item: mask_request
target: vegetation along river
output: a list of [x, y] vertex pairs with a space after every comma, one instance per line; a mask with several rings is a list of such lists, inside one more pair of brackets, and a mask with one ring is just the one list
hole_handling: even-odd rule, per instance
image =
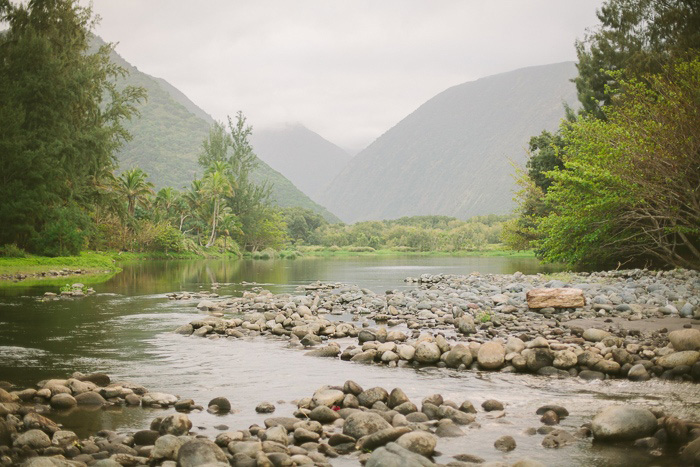
[[[278, 406], [275, 415], [290, 416], [297, 407], [290, 401], [309, 396], [323, 384], [340, 385], [350, 378], [365, 388], [380, 386], [389, 390], [398, 386], [416, 403], [434, 392], [459, 403], [469, 399], [476, 407], [489, 398], [506, 403], [506, 417], [479, 417], [480, 428], [466, 429], [466, 437], [439, 438], [437, 462], [448, 463], [455, 454], [469, 453], [490, 460], [511, 460], [530, 457], [550, 465], [674, 465], [673, 454], [651, 459], [644, 451], [584, 442], [557, 449], [543, 449], [541, 436], [524, 434], [527, 428], [540, 426], [534, 410], [545, 403], [567, 407], [571, 415], [561, 421], [561, 427], [573, 431], [604, 406], [620, 400], [644, 403], [684, 418], [697, 419], [700, 394], [697, 384], [663, 381], [631, 382], [625, 379], [598, 381], [495, 372], [460, 371], [442, 368], [388, 367], [306, 356], [283, 340], [267, 337], [216, 340], [185, 337], [172, 330], [205, 314], [196, 308], [197, 301], [167, 300], [166, 293], [185, 291], [210, 291], [215, 283], [220, 296], [240, 296], [242, 292], [260, 286], [274, 293], [293, 292], [298, 287], [318, 280], [354, 284], [382, 294], [385, 290], [407, 288], [404, 278], [425, 273], [468, 274], [474, 272], [500, 274], [550, 272], [532, 258], [488, 257], [366, 257], [358, 258], [310, 258], [270, 261], [149, 261], [124, 265], [123, 271], [106, 282], [94, 286], [96, 293], [83, 298], [42, 302], [36, 299], [48, 291], [57, 292], [55, 285], [26, 287], [16, 284], [0, 288], [0, 378], [20, 386], [32, 386], [43, 378], [64, 378], [76, 371], [103, 371], [117, 378], [137, 382], [152, 390], [179, 395], [202, 404], [217, 396], [227, 396], [235, 410], [231, 414], [215, 415], [205, 411], [189, 413], [195, 432], [215, 437], [222, 425], [241, 430], [268, 417], [254, 412], [255, 405], [268, 400]], [[152, 418], [175, 411], [123, 407], [118, 409], [53, 413], [49, 415], [83, 438], [101, 429], [132, 430], [147, 428]], [[517, 449], [507, 454], [493, 448], [494, 439], [510, 434], [517, 441]], [[357, 465], [356, 459], [342, 457], [331, 460], [336, 465]]]

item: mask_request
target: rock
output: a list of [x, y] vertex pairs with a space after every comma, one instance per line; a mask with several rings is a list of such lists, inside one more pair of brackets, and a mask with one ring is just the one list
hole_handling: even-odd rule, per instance
[[330, 424], [341, 417], [339, 415], [337, 412], [326, 406], [322, 405], [315, 408], [309, 413], [308, 417], [312, 420], [317, 421], [322, 424]]
[[312, 407], [323, 405], [328, 407], [337, 406], [341, 404], [345, 396], [344, 392], [340, 390], [327, 387], [323, 387], [315, 392], [312, 398]]
[[155, 444], [156, 440], [160, 437], [160, 432], [153, 430], [140, 430], [133, 434], [134, 442], [137, 445], [146, 446], [150, 446]]
[[441, 353], [439, 348], [437, 344], [433, 342], [421, 341], [415, 348], [415, 353], [413, 358], [416, 362], [426, 364], [435, 363], [440, 360]]
[[308, 356], [328, 358], [333, 358], [337, 357], [340, 352], [340, 348], [335, 345], [329, 345], [321, 348], [309, 351], [304, 354]]
[[154, 447], [151, 453], [151, 458], [156, 461], [165, 460], [176, 460], [177, 458], [180, 447], [184, 444], [185, 440], [173, 435], [165, 435], [158, 438], [155, 442]]
[[655, 416], [647, 409], [633, 406], [621, 406], [609, 406], [603, 409], [594, 416], [591, 427], [595, 439], [603, 441], [633, 440], [651, 435], [657, 429], [657, 421]]
[[10, 393], [8, 392], [4, 389], [0, 388], [0, 403], [15, 403], [20, 402], [20, 397], [15, 394]]
[[175, 404], [178, 400], [176, 396], [170, 394], [164, 393], [154, 392], [152, 393], [150, 392], [145, 394], [142, 398], [142, 405], [146, 407], [153, 406], [161, 406], [166, 407]]
[[557, 413], [551, 410], [549, 410], [543, 414], [540, 420], [540, 421], [546, 425], [555, 425], [559, 423], [559, 417]]
[[271, 441], [286, 446], [288, 443], [288, 431], [282, 426], [276, 426], [265, 430], [263, 437], [262, 438], [263, 441]]
[[520, 338], [514, 337], [509, 337], [506, 344], [506, 354], [515, 353], [520, 353], [526, 347], [524, 342]]
[[601, 372], [597, 371], [587, 370], [581, 370], [578, 375], [581, 379], [588, 380], [601, 380], [605, 379], [605, 374]]
[[389, 395], [386, 390], [380, 387], [376, 387], [369, 389], [362, 392], [357, 396], [360, 404], [366, 407], [371, 408], [375, 403], [380, 401], [384, 402], [388, 401]]
[[61, 429], [56, 423], [49, 419], [39, 414], [34, 412], [30, 412], [24, 416], [23, 421], [24, 428], [27, 430], [35, 429], [39, 429], [47, 433], [52, 434]]
[[465, 401], [460, 405], [459, 409], [460, 411], [473, 414], [477, 412], [473, 405], [470, 401]]
[[700, 329], [679, 329], [669, 333], [668, 337], [671, 344], [676, 351], [700, 350]]
[[[303, 428], [299, 427], [294, 430], [293, 434], [296, 444], [302, 444], [308, 442], [318, 442], [320, 438], [319, 434], [313, 431]], [[354, 442], [354, 440], [351, 441]]]
[[1, 417], [0, 418], [0, 446], [11, 446], [12, 442], [12, 434], [13, 430], [12, 426]]
[[160, 424], [159, 431], [161, 435], [171, 434], [172, 435], [179, 436], [187, 434], [192, 427], [192, 423], [187, 416], [188, 415], [178, 413], [178, 414], [169, 415], [162, 420]]
[[267, 402], [263, 402], [263, 403], [258, 404], [254, 410], [258, 413], [271, 413], [275, 411], [275, 406], [271, 403]]
[[553, 353], [549, 348], [535, 348], [528, 350], [526, 357], [526, 361], [527, 369], [532, 372], [536, 372], [542, 368], [552, 366], [554, 358]]
[[432, 455], [437, 444], [437, 438], [431, 434], [423, 431], [414, 431], [401, 435], [396, 442], [400, 446], [418, 454], [428, 457]]
[[459, 331], [461, 333], [465, 335], [476, 333], [476, 328], [474, 320], [471, 316], [465, 315], [455, 320], [455, 325]]
[[584, 331], [582, 336], [585, 340], [593, 342], [599, 342], [608, 337], [613, 335], [606, 331], [600, 329], [594, 328], [589, 328]]
[[381, 447], [374, 451], [365, 464], [366, 467], [433, 467], [435, 464], [419, 454], [412, 452], [396, 443], [392, 442], [383, 447]]
[[505, 349], [499, 342], [491, 341], [480, 346], [477, 357], [477, 360], [481, 368], [488, 370], [492, 370], [499, 369], [503, 364], [505, 360]]
[[343, 434], [350, 436], [357, 440], [363, 437], [384, 429], [391, 428], [391, 425], [386, 420], [376, 413], [370, 412], [354, 412], [346, 418], [343, 427]]
[[645, 381], [650, 379], [650, 375], [644, 365], [640, 364], [637, 364], [632, 366], [628, 372], [627, 377], [632, 381]]
[[99, 406], [106, 405], [107, 401], [97, 392], [90, 391], [81, 393], [75, 396], [75, 400], [78, 406]]
[[482, 458], [475, 455], [467, 454], [459, 454], [454, 456], [453, 457], [453, 458], [460, 462], [466, 463], [469, 464], [481, 464], [487, 462]]
[[207, 406], [209, 408], [216, 405], [217, 409], [216, 412], [224, 414], [231, 412], [231, 406], [230, 402], [227, 398], [223, 397], [217, 397], [211, 400], [210, 400]]
[[295, 426], [299, 421], [299, 419], [290, 417], [273, 417], [271, 418], [265, 419], [264, 423], [267, 428], [271, 428], [277, 426], [283, 426], [288, 432], [293, 431]]
[[415, 349], [413, 346], [406, 344], [402, 344], [397, 346], [396, 352], [402, 360], [411, 361], [414, 357], [415, 353]]
[[74, 432], [65, 430], [61, 430], [55, 432], [52, 437], [51, 445], [65, 448], [80, 440]]
[[98, 386], [103, 387], [107, 386], [111, 383], [111, 379], [106, 373], [94, 373], [86, 375], [81, 375], [75, 379], [85, 382], [90, 382]]
[[499, 401], [493, 399], [489, 399], [482, 403], [482, 408], [487, 412], [504, 410], [504, 408], [503, 404]]
[[463, 364], [467, 366], [471, 365], [473, 359], [470, 348], [462, 343], [458, 343], [448, 352], [445, 361], [446, 365], [451, 368], [457, 368]]
[[516, 442], [512, 436], [503, 436], [499, 438], [494, 442], [494, 447], [498, 450], [504, 452], [508, 452], [514, 450], [516, 447]]
[[568, 369], [573, 367], [577, 365], [577, 355], [573, 352], [569, 350], [565, 350], [563, 351], [558, 351], [554, 353], [554, 359], [552, 364], [555, 368], [560, 369]]
[[665, 368], [672, 368], [684, 365], [691, 366], [700, 360], [700, 352], [688, 350], [686, 351], [675, 352], [665, 356], [658, 358], [656, 364]]
[[343, 388], [343, 392], [347, 394], [352, 394], [356, 396], [358, 396], [362, 391], [363, 393], [363, 388], [358, 384], [351, 380], [349, 380], [344, 383]]
[[683, 465], [692, 465], [696, 466], [700, 465], [700, 438], [698, 438], [688, 444], [684, 447], [680, 457]]
[[392, 409], [406, 402], [411, 402], [407, 396], [402, 389], [398, 388], [394, 388], [389, 395], [387, 402], [387, 405]]
[[69, 394], [61, 393], [53, 396], [50, 401], [50, 404], [52, 408], [59, 410], [69, 409], [75, 407], [77, 403], [75, 398]]
[[21, 448], [26, 447], [32, 449], [41, 449], [49, 447], [51, 444], [51, 440], [47, 434], [38, 429], [32, 429], [19, 435], [14, 441], [13, 446]]
[[561, 406], [555, 405], [545, 405], [540, 407], [536, 411], [536, 415], [542, 415], [549, 411], [555, 412], [558, 417], [561, 418], [568, 417], [569, 413], [567, 409]]
[[566, 431], [557, 429], [558, 430], [554, 430], [545, 436], [542, 442], [542, 446], [546, 448], [558, 448], [575, 442], [576, 438], [572, 435]]
[[395, 428], [394, 427], [382, 430], [381, 430], [361, 438], [357, 441], [356, 448], [361, 451], [369, 450], [373, 450], [388, 443], [396, 440], [405, 434], [410, 433], [412, 429], [409, 427], [399, 427]]
[[526, 294], [527, 303], [529, 308], [533, 309], [552, 308], [580, 308], [585, 306], [585, 302], [583, 290], [575, 288], [535, 288], [529, 290]]

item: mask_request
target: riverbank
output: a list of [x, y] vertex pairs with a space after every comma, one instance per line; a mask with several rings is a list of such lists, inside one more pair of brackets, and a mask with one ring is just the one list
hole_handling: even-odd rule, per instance
[[478, 250], [446, 251], [415, 251], [408, 249], [374, 249], [370, 247], [336, 247], [302, 246], [294, 250], [285, 250], [279, 253], [281, 257], [292, 254], [299, 256], [310, 257], [350, 257], [395, 256], [438, 257], [498, 257], [531, 258], [535, 257], [534, 251], [530, 250], [517, 251], [505, 249], [500, 245], [492, 245], [486, 248]]

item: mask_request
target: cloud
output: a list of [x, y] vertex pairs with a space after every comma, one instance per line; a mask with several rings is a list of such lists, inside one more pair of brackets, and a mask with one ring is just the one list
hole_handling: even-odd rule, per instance
[[94, 0], [93, 9], [103, 18], [96, 32], [109, 42], [120, 42], [116, 50], [139, 69], [169, 81], [218, 120], [242, 109], [254, 126], [263, 127], [282, 122], [299, 122], [339, 145], [354, 151], [361, 149], [432, 96], [455, 84], [522, 67], [575, 59], [574, 40], [583, 37], [586, 28], [596, 25], [595, 11], [601, 0], [562, 1], [558, 0], [458, 0], [306, 0], [210, 1], [194, 2], [182, 0]]

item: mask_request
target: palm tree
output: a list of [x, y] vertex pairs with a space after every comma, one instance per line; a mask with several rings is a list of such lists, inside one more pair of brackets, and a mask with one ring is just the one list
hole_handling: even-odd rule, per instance
[[139, 168], [133, 168], [124, 172], [116, 179], [117, 185], [117, 189], [127, 201], [129, 216], [134, 217], [135, 208], [137, 204], [144, 205], [148, 195], [153, 194], [153, 184], [147, 181], [148, 175]]
[[222, 195], [231, 195], [233, 191], [233, 185], [228, 173], [228, 165], [224, 162], [217, 161], [210, 166], [208, 172], [203, 180], [202, 187], [205, 193], [214, 203], [214, 208], [212, 216], [212, 220], [211, 235], [205, 247], [211, 247], [214, 243], [216, 239], [217, 223], [220, 216], [220, 207]]

